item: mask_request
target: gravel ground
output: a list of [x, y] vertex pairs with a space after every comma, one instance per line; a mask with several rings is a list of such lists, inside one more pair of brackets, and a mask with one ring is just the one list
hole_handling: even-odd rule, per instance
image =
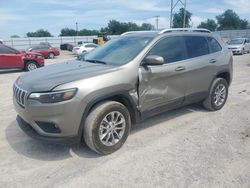
[[[217, 112], [209, 112], [196, 105], [192, 105], [157, 116], [134, 126], [126, 143], [120, 150], [108, 156], [100, 156], [92, 152], [85, 146], [66, 147], [49, 144], [44, 144], [27, 137], [20, 129], [15, 121], [16, 113], [13, 108], [12, 101], [12, 83], [22, 72], [14, 72], [0, 73], [0, 102], [1, 106], [0, 113], [0, 187], [74, 187], [78, 186], [83, 187], [188, 187], [250, 187], [250, 60], [250, 54], [234, 57], [234, 79], [230, 89], [228, 101], [223, 109]], [[72, 55], [64, 54], [54, 60], [48, 60], [47, 64], [64, 59], [72, 59]]]

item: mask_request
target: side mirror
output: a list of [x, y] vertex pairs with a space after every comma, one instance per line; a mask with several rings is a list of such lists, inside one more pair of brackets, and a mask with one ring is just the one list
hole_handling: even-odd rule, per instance
[[147, 56], [144, 60], [145, 64], [144, 62], [144, 65], [153, 65], [151, 66], [158, 65], [163, 65], [164, 63], [164, 58], [160, 56], [156, 55], [151, 55]]

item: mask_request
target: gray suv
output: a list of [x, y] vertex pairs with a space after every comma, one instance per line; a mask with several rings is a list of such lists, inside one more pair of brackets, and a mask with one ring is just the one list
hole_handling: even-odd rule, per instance
[[14, 94], [13, 100], [15, 108], [18, 114], [17, 121], [22, 130], [32, 137], [48, 142], [74, 144], [84, 140], [88, 147], [100, 154], [109, 154], [117, 150], [123, 145], [127, 138], [132, 124], [143, 120], [148, 117], [176, 108], [193, 103], [201, 103], [207, 110], [216, 111], [223, 107], [227, 99], [229, 86], [232, 79], [232, 54], [225, 46], [221, 39], [207, 30], [201, 29], [192, 30], [186, 29], [184, 30], [164, 30], [160, 32], [130, 32], [122, 35], [97, 48], [85, 56], [83, 61], [74, 61], [61, 63], [48, 66], [21, 75], [14, 84], [13, 89]]

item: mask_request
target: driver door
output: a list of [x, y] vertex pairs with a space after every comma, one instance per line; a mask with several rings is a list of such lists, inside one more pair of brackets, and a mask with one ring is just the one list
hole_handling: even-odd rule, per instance
[[22, 57], [20, 53], [17, 53], [17, 51], [13, 49], [6, 46], [0, 46], [0, 68], [21, 68], [23, 66], [22, 61]]
[[157, 42], [155, 46], [150, 50], [146, 57], [150, 55], [156, 55], [160, 56], [164, 58], [164, 64], [162, 65], [147, 66], [143, 65], [139, 68], [139, 105], [142, 113], [147, 113], [148, 112], [152, 115], [153, 111], [157, 112], [166, 110], [174, 107], [179, 106], [183, 103], [184, 98], [186, 89], [186, 68], [185, 66], [187, 57], [186, 52], [185, 44], [183, 38], [178, 36], [168, 37], [164, 38]]

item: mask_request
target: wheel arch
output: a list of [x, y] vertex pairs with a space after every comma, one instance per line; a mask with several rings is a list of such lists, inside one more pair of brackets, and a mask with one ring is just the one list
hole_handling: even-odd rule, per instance
[[225, 71], [221, 71], [216, 74], [215, 78], [222, 78], [226, 80], [229, 86], [231, 84], [231, 80], [232, 80], [230, 73], [228, 70], [223, 70]]
[[141, 116], [138, 110], [137, 109], [136, 105], [131, 96], [130, 96], [128, 91], [121, 91], [117, 92], [114, 92], [111, 94], [100, 96], [94, 98], [89, 102], [84, 110], [81, 121], [80, 126], [78, 132], [79, 135], [82, 135], [81, 138], [82, 141], [83, 132], [86, 119], [89, 113], [98, 105], [106, 101], [114, 101], [119, 102], [125, 106], [128, 110], [130, 115], [132, 124], [136, 122], [140, 121]]
[[26, 59], [22, 60], [24, 61], [24, 67], [22, 68], [26, 69], [25, 68], [27, 64], [27, 63], [31, 62], [35, 62], [39, 68], [39, 64], [36, 60]]

